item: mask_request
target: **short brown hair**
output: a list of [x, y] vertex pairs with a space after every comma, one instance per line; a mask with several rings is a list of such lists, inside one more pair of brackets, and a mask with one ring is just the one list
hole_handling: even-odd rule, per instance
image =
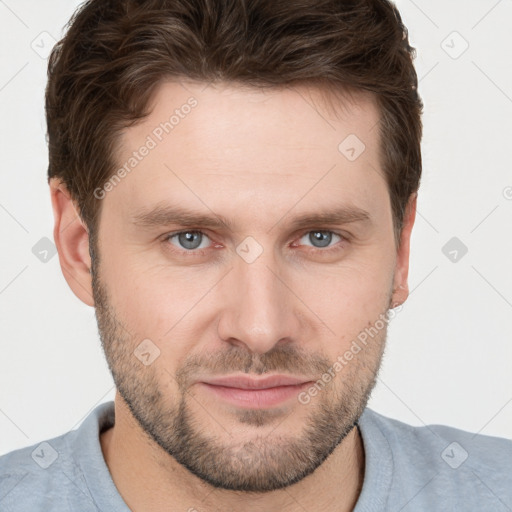
[[116, 169], [115, 152], [121, 130], [148, 115], [148, 106], [155, 88], [165, 80], [174, 78], [205, 82], [224, 81], [259, 87], [277, 87], [302, 83], [323, 84], [332, 90], [357, 90], [374, 92], [380, 112], [379, 128], [381, 165], [389, 189], [396, 240], [400, 239], [407, 202], [419, 187], [421, 172], [422, 103], [417, 90], [417, 77], [413, 64], [416, 50], [409, 45], [407, 30], [396, 7], [388, 0], [123, 0], [90, 0], [85, 2], [70, 20], [66, 35], [54, 47], [49, 60], [46, 100], [49, 152], [48, 178], [57, 177], [66, 185], [91, 236], [95, 236], [102, 204], [92, 191], [107, 181]]

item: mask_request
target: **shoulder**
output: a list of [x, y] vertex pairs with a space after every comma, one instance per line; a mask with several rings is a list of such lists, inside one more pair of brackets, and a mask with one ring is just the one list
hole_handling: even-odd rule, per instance
[[[436, 454], [435, 462], [443, 461], [451, 467], [461, 464], [471, 459], [478, 464], [487, 464], [505, 469], [512, 470], [512, 440], [500, 437], [489, 436], [471, 432], [445, 425], [433, 424], [421, 426], [413, 426], [395, 419], [383, 415], [367, 408], [361, 418], [377, 427], [398, 452], [402, 452], [401, 447], [420, 449], [421, 453], [427, 453]], [[451, 458], [457, 459], [452, 462]]]
[[410, 507], [403, 510], [424, 510], [419, 505], [424, 502], [426, 511], [428, 503], [443, 504], [443, 509], [472, 510], [505, 510], [512, 509], [512, 440], [469, 432], [450, 426], [433, 424], [421, 426], [413, 426], [392, 418], [387, 417], [367, 408], [359, 420], [359, 424], [365, 447], [375, 454], [387, 456], [392, 475], [390, 483], [390, 496], [403, 505], [411, 500]]
[[24, 511], [43, 512], [70, 510], [98, 511], [90, 491], [83, 463], [82, 449], [98, 443], [98, 420], [111, 408], [110, 404], [103, 404], [88, 416], [79, 428], [50, 439], [16, 450], [0, 456], [0, 511], [5, 512]]
[[69, 449], [69, 440], [74, 435], [72, 431], [60, 436], [26, 447], [8, 453], [0, 457], [0, 508], [3, 512], [24, 510], [41, 511], [65, 510], [67, 505], [80, 499], [80, 474], [79, 466], [75, 464]]

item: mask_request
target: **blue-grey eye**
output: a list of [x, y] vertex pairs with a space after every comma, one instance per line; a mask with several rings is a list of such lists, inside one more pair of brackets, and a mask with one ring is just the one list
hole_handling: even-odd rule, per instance
[[201, 244], [203, 241], [203, 239], [208, 239], [202, 232], [198, 231], [185, 231], [169, 236], [169, 238], [172, 244], [172, 239], [176, 238], [179, 244], [178, 248], [183, 248], [187, 250], [193, 250], [201, 248]]
[[314, 246], [312, 247], [320, 248], [327, 247], [332, 243], [333, 236], [337, 237], [341, 240], [340, 236], [330, 231], [310, 231], [301, 238], [307, 237], [309, 242]]

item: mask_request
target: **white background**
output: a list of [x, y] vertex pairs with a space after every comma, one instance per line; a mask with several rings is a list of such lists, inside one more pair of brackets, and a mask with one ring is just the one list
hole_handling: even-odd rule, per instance
[[[419, 90], [425, 105], [423, 151], [424, 171], [412, 244], [410, 279], [411, 296], [389, 328], [387, 349], [379, 381], [369, 405], [377, 411], [415, 425], [442, 423], [485, 434], [512, 438], [512, 66], [512, 0], [402, 0], [397, 2], [417, 53], [416, 67], [420, 81]], [[72, 294], [61, 273], [57, 255], [44, 264], [31, 251], [43, 236], [53, 240], [53, 218], [46, 176], [47, 156], [43, 102], [46, 73], [46, 54], [52, 37], [59, 40], [63, 27], [78, 3], [70, 1], [0, 0], [0, 46], [2, 54], [0, 73], [1, 178], [0, 197], [1, 248], [0, 275], [0, 454], [56, 436], [77, 426], [95, 405], [114, 398], [114, 387], [101, 351], [93, 309], [84, 305]], [[454, 236], [466, 245], [469, 252], [455, 263], [442, 254], [442, 247]], [[470, 46], [464, 53], [453, 59], [464, 47], [463, 37]]]

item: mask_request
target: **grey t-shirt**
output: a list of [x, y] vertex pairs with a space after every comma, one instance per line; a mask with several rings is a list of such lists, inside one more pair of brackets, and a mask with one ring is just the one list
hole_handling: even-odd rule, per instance
[[[512, 512], [512, 440], [474, 434], [446, 426], [434, 425], [415, 427], [384, 416], [367, 407], [358, 422], [364, 445], [366, 463], [363, 487], [354, 512], [470, 511], [481, 512]], [[103, 457], [99, 440], [99, 433], [114, 424], [114, 407], [112, 401], [97, 406], [86, 418], [78, 429], [41, 443], [14, 451], [0, 457], [0, 512], [56, 512], [81, 511], [129, 512], [128, 508], [116, 488]]]

